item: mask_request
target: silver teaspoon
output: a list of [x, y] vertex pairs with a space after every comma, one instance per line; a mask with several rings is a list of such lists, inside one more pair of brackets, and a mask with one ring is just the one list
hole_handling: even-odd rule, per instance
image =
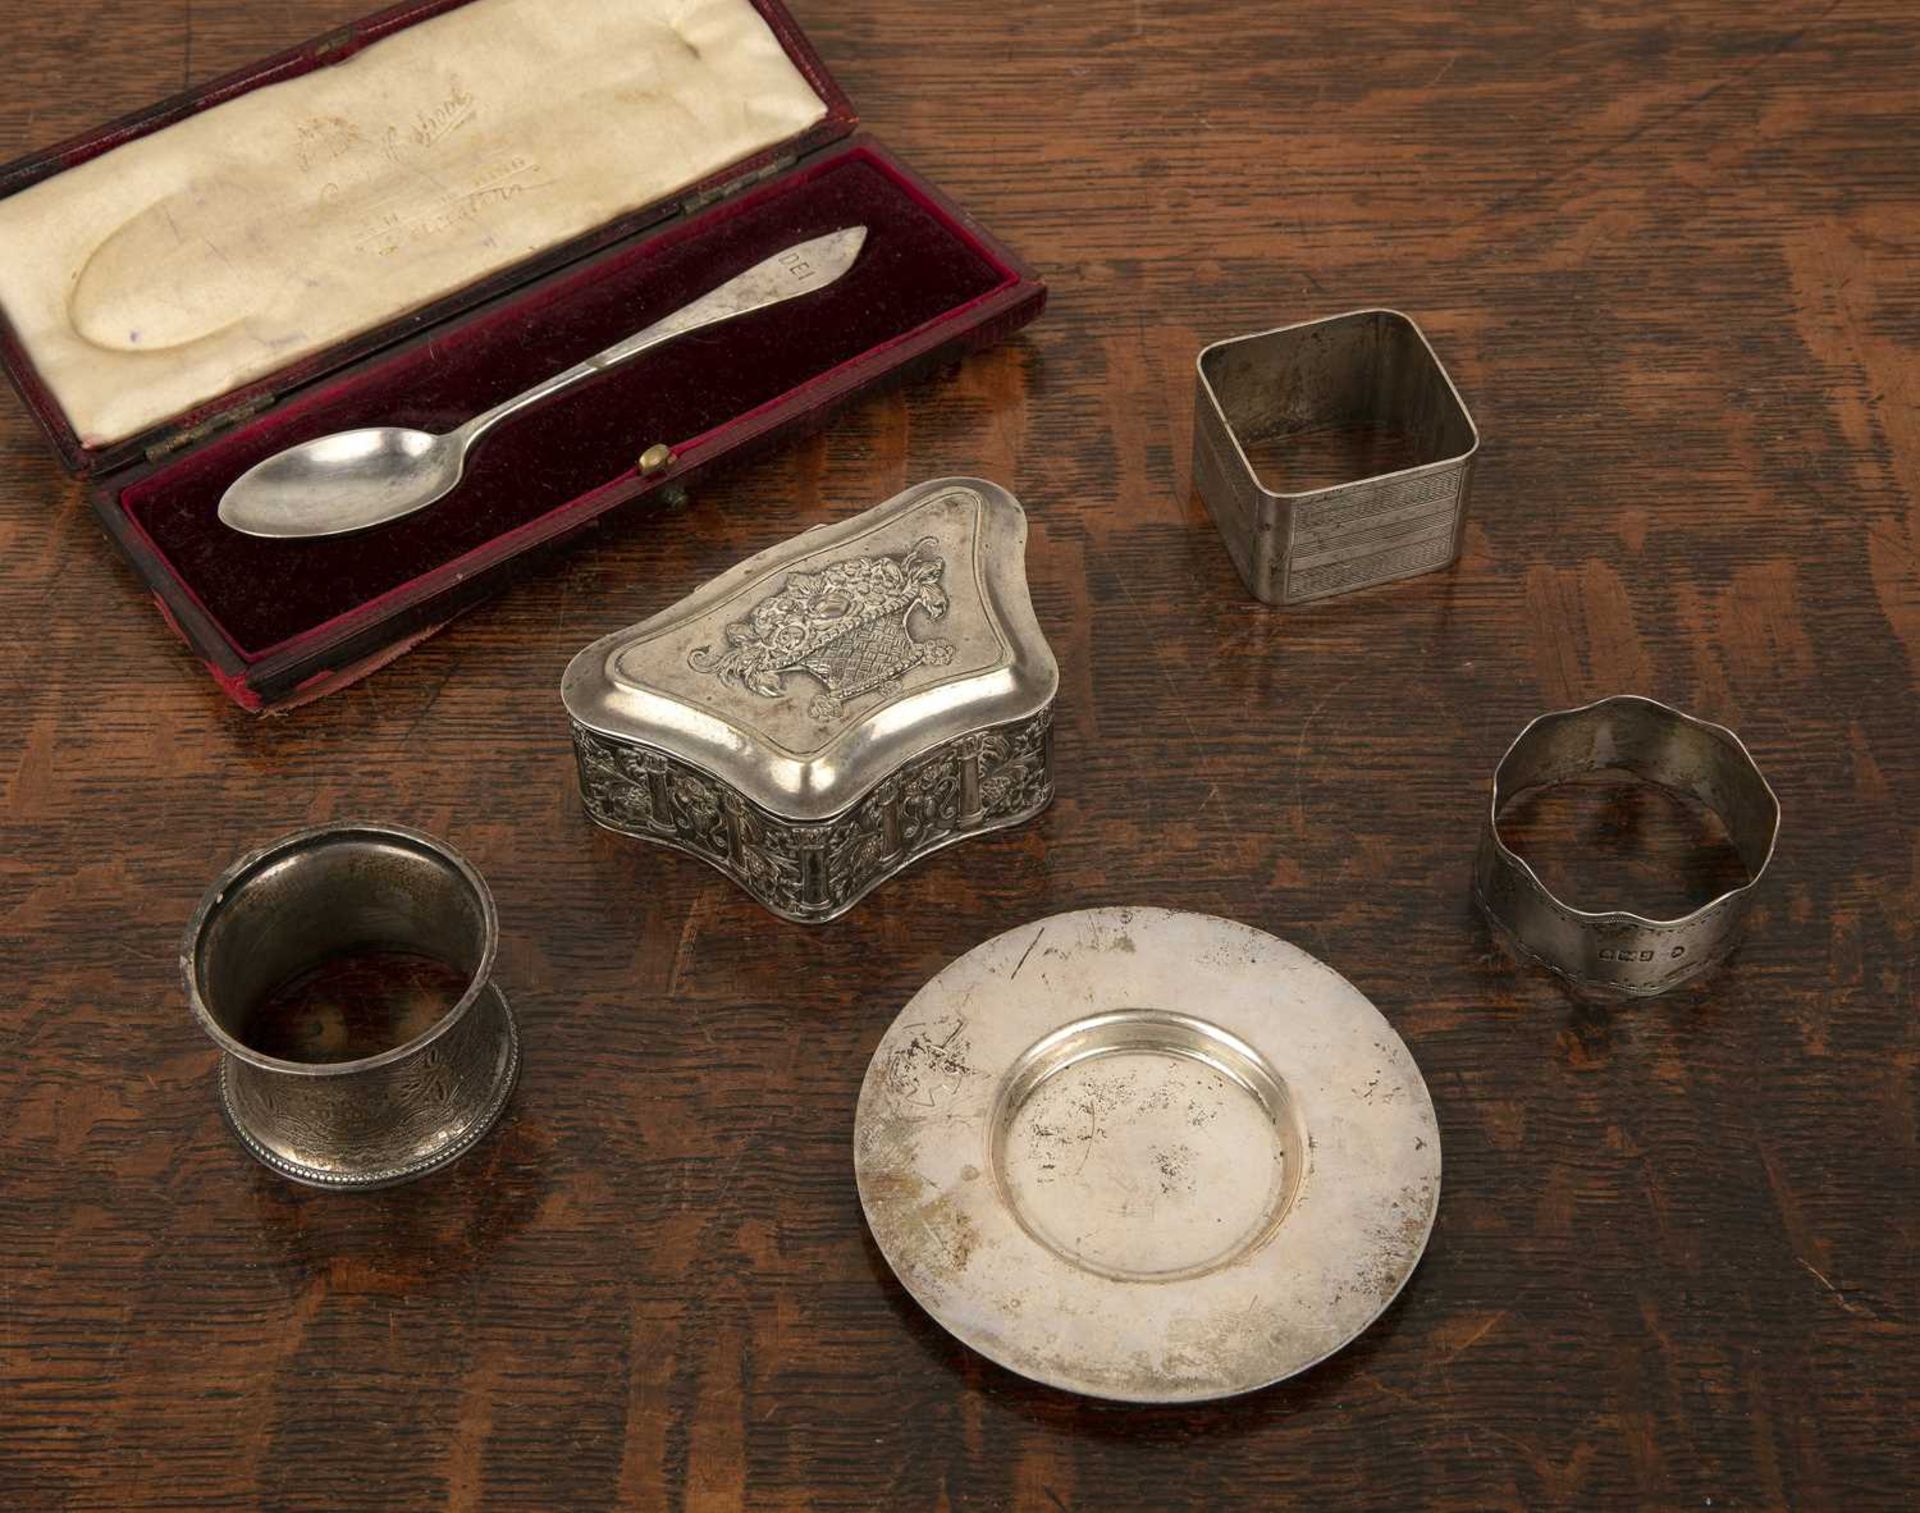
[[766, 260], [658, 322], [441, 435], [403, 427], [376, 427], [336, 433], [310, 440], [271, 456], [244, 473], [225, 490], [217, 514], [226, 525], [249, 535], [274, 538], [322, 537], [360, 530], [406, 516], [442, 498], [460, 483], [467, 453], [495, 424], [592, 376], [677, 337], [812, 292], [834, 282], [853, 265], [864, 243], [867, 228], [856, 226], [798, 244]]

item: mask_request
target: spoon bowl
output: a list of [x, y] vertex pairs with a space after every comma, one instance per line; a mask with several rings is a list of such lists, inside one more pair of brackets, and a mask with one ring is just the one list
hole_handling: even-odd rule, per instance
[[257, 537], [296, 538], [314, 535], [313, 521], [326, 520], [330, 533], [357, 530], [422, 509], [455, 489], [462, 477], [465, 451], [454, 435], [442, 436], [404, 427], [374, 427], [318, 437], [273, 455], [245, 472], [228, 489], [219, 506], [219, 518], [231, 528]]

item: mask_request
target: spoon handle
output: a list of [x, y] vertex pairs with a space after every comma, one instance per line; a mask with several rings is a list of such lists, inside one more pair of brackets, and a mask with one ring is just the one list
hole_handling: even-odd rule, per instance
[[581, 381], [680, 336], [813, 292], [840, 278], [855, 262], [866, 235], [864, 227], [851, 227], [791, 247], [758, 264], [655, 323], [469, 420], [456, 432], [468, 446], [502, 420]]

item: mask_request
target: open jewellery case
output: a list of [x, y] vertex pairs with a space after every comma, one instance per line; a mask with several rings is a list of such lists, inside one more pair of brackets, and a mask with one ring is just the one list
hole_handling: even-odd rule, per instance
[[[842, 403], [1001, 338], [1040, 313], [1045, 287], [958, 208], [871, 138], [780, 0], [428, 0], [388, 10], [0, 171], [0, 362], [70, 470], [90, 479], [97, 516], [179, 633], [236, 703], [255, 711], [316, 698], [384, 664], [586, 528], [643, 499], [671, 500], [720, 462], [819, 424]], [[474, 452], [460, 488], [417, 514], [347, 536], [277, 541], [234, 532], [215, 513], [225, 486], [256, 462], [310, 437], [377, 423], [440, 431], [629, 334], [786, 247], [854, 224], [868, 229], [854, 269], [820, 292], [672, 343], [511, 419]]]

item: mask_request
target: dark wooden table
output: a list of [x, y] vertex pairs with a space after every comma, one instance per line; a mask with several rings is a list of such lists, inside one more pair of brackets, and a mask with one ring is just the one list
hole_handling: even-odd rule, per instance
[[[1266, 1507], [1897, 1507], [1915, 1496], [1916, 931], [1920, 918], [1920, 142], [1920, 24], [1904, 0], [1488, 6], [802, 0], [796, 7], [876, 133], [944, 185], [1052, 280], [1053, 308], [1023, 339], [888, 399], [533, 578], [369, 681], [288, 718], [254, 722], [230, 708], [157, 620], [17, 405], [0, 405], [0, 635], [5, 641], [0, 927], [0, 1504], [10, 1507]], [[1130, 1411], [1040, 1390], [968, 1355], [905, 1298], [866, 1237], [849, 1168], [854, 1096], [876, 1037], [920, 981], [984, 937], [1047, 912], [1119, 901], [1228, 913], [1293, 940], [1349, 975], [1395, 1023], [1425, 1068], [1445, 1138], [1446, 1192], [1427, 1259], [1394, 1309], [1350, 1350], [1291, 1384], [1211, 1409]], [[1004, 479], [1030, 506], [1035, 597], [1062, 664], [1059, 801], [1037, 825], [929, 861], [831, 928], [779, 926], [707, 868], [593, 831], [581, 816], [555, 687], [568, 655], [761, 546], [943, 472]], [[382, 816], [447, 835], [491, 878], [528, 1058], [520, 1093], [496, 1137], [439, 1179], [369, 1199], [307, 1195], [255, 1170], [225, 1134], [174, 965], [179, 930], [207, 881], [237, 852], [304, 822]], [[1530, 714], [1627, 689], [1736, 725], [1782, 794], [1786, 834], [1746, 944], [1729, 967], [1672, 997], [1621, 1009], [1584, 1004], [1503, 953], [1469, 907], [1468, 869], [1489, 771]], [[1449, 364], [1485, 435], [1464, 556], [1453, 571], [1288, 615], [1247, 600], [1188, 477], [1193, 354], [1207, 340], [1373, 302], [1414, 313]], [[0, 157], [12, 157], [356, 14], [365, 0], [5, 3]], [[1686, 824], [1605, 794], [1541, 835], [1620, 870]]]

